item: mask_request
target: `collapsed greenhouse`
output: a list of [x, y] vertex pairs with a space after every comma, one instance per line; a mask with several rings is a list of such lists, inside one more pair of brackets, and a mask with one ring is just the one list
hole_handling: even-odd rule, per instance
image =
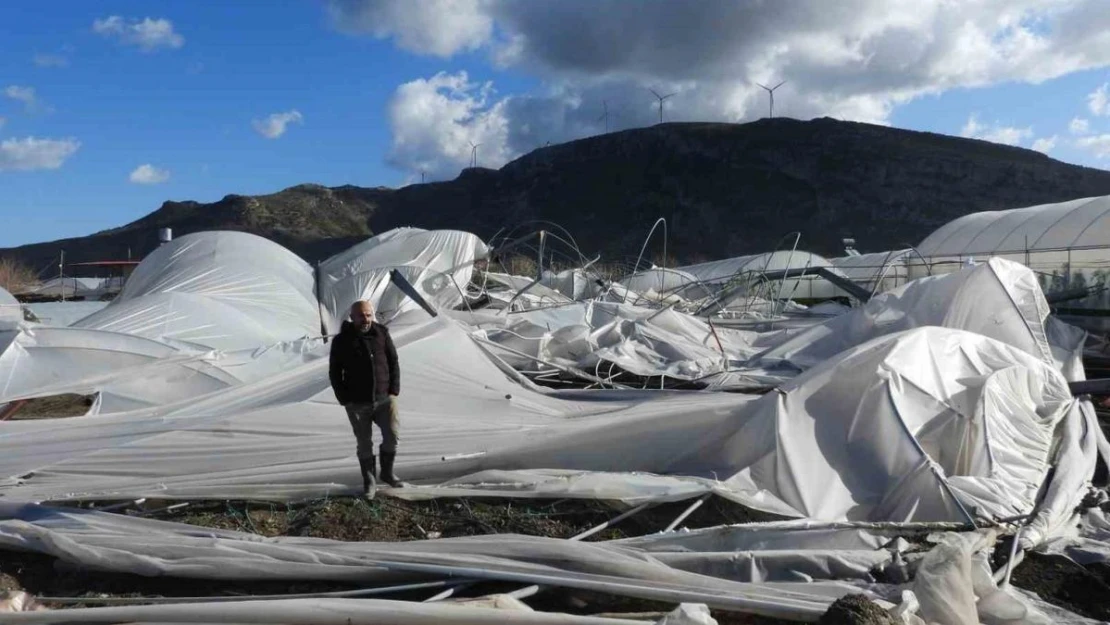
[[[40, 325], [0, 311], [0, 549], [41, 554], [86, 570], [224, 583], [306, 581], [353, 584], [359, 591], [257, 596], [144, 597], [73, 600], [77, 608], [12, 594], [3, 622], [408, 623], [707, 623], [724, 613], [815, 622], [840, 598], [861, 594], [902, 623], [1094, 623], [1010, 583], [1024, 553], [1057, 553], [1083, 564], [1110, 561], [1110, 525], [1100, 484], [1110, 452], [1085, 384], [1086, 333], [1053, 317], [1038, 275], [1022, 263], [988, 255], [944, 273], [916, 278], [893, 270], [908, 252], [836, 263], [802, 251], [776, 252], [714, 263], [609, 276], [583, 265], [526, 277], [493, 270], [504, 251], [470, 233], [403, 228], [378, 235], [315, 266], [266, 239], [238, 232], [199, 232], [165, 244], [142, 261], [113, 303], [69, 326]], [[200, 527], [163, 520], [153, 511], [213, 501], [266, 502], [272, 506], [359, 494], [354, 439], [327, 381], [329, 340], [357, 299], [371, 300], [397, 343], [402, 369], [400, 488], [379, 488], [370, 497], [400, 501], [600, 501], [613, 505], [613, 519], [570, 538], [494, 533], [394, 542], [352, 542]], [[531, 607], [526, 600], [562, 588], [680, 606], [664, 615], [572, 615]], [[712, 498], [776, 519], [686, 530], [682, 522]], [[606, 527], [663, 505], [679, 505], [680, 515], [652, 532], [617, 539], [585, 540]], [[66, 394], [89, 398], [81, 416], [18, 419], [27, 402]], [[829, 289], [854, 302], [806, 307], [792, 302], [819, 266]], [[463, 593], [491, 582], [503, 585], [494, 593]], [[389, 597], [422, 590], [416, 601]]]

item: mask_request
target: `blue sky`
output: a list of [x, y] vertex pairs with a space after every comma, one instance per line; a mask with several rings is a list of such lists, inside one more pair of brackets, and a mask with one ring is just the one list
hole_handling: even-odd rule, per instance
[[[0, 233], [0, 247], [81, 235], [127, 223], [152, 211], [166, 199], [212, 201], [230, 193], [261, 194], [301, 183], [401, 186], [425, 173], [432, 179], [452, 178], [471, 159], [471, 143], [479, 144], [480, 165], [497, 166], [546, 141], [562, 141], [601, 132], [601, 101], [610, 104], [613, 128], [650, 124], [655, 114], [649, 86], [681, 93], [668, 102], [667, 119], [751, 120], [763, 114], [766, 99], [751, 83], [784, 77], [790, 81], [776, 99], [778, 113], [803, 118], [824, 115], [1035, 146], [1063, 161], [1105, 168], [1110, 164], [1110, 106], [1096, 94], [1110, 79], [1110, 47], [1095, 4], [1082, 0], [1046, 21], [1029, 19], [1051, 1], [1019, 0], [1017, 22], [991, 6], [923, 21], [888, 10], [876, 23], [860, 26], [856, 15], [812, 15], [779, 15], [756, 3], [740, 11], [710, 0], [678, 16], [669, 13], [682, 3], [576, 0], [521, 2], [354, 0], [287, 2], [107, 2], [14, 0], [0, 5], [0, 212], [7, 225]], [[771, 59], [759, 48], [706, 34], [705, 27], [730, 20], [755, 29], [780, 50]], [[273, 114], [293, 119], [282, 128], [264, 123]], [[886, 0], [853, 0], [881, 7]]]

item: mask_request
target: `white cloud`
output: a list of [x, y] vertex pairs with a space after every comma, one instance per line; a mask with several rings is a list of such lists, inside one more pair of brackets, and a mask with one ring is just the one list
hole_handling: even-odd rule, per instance
[[1087, 134], [1090, 130], [1089, 121], [1085, 118], [1073, 118], [1069, 124], [1069, 130], [1072, 134], [1079, 135]]
[[74, 139], [40, 139], [32, 137], [27, 137], [23, 139], [7, 139], [0, 142], [0, 171], [25, 171], [58, 169], [79, 150], [80, 143]]
[[388, 161], [395, 166], [411, 172], [425, 172], [434, 179], [449, 176], [470, 165], [474, 152], [473, 144], [477, 146], [477, 165], [484, 167], [501, 167], [513, 154], [508, 145], [507, 99], [494, 102], [491, 83], [471, 83], [466, 72], [451, 74], [441, 72], [429, 79], [419, 79], [403, 84], [395, 92], [387, 109], [393, 131], [393, 139]]
[[138, 46], [145, 51], [150, 51], [160, 48], [181, 48], [185, 42], [184, 37], [175, 31], [172, 22], [164, 18], [154, 19], [147, 17], [141, 20], [135, 19], [127, 20], [119, 16], [111, 16], [107, 18], [94, 20], [93, 31], [107, 38], [114, 38], [126, 44]]
[[401, 48], [417, 53], [448, 57], [458, 52], [477, 49], [486, 43], [493, 34], [493, 19], [482, 8], [489, 3], [485, 0], [424, 0], [416, 5], [409, 0], [393, 0], [366, 2], [346, 0], [334, 0], [328, 7], [335, 26], [347, 32], [367, 32], [378, 38], [393, 38]]
[[58, 68], [67, 67], [69, 64], [68, 58], [64, 56], [55, 54], [34, 54], [33, 61], [36, 66], [44, 68]]
[[287, 112], [270, 114], [267, 118], [252, 120], [252, 125], [256, 132], [269, 139], [275, 139], [280, 137], [286, 132], [288, 124], [295, 123], [303, 123], [303, 116], [295, 109]]
[[[399, 47], [422, 54], [441, 56], [480, 51], [495, 63], [540, 79], [540, 91], [500, 101], [507, 126], [505, 150], [514, 154], [551, 140], [567, 140], [603, 131], [601, 100], [623, 113], [614, 129], [657, 122], [649, 87], [680, 92], [668, 102], [667, 120], [738, 121], [765, 116], [767, 95], [754, 83], [788, 81], [775, 95], [775, 115], [806, 119], [821, 116], [888, 124], [894, 108], [925, 95], [1010, 82], [1036, 83], [1078, 71], [1110, 66], [1110, 15], [1102, 0], [984, 0], [956, 3], [945, 0], [844, 0], [840, 2], [738, 2], [731, 0], [688, 2], [605, 0], [438, 0], [434, 5], [403, 0], [329, 0], [329, 13], [342, 29], [391, 39]], [[1016, 136], [1033, 140], [1020, 127], [998, 137], [1012, 142]], [[429, 153], [420, 158], [456, 160], [450, 153]]]
[[1110, 134], [1104, 134], [1080, 138], [1076, 142], [1077, 146], [1090, 152], [1099, 158], [1106, 158], [1110, 157]]
[[164, 169], [160, 169], [150, 164], [144, 164], [139, 166], [129, 174], [129, 178], [130, 182], [138, 184], [151, 185], [163, 183], [169, 180], [170, 176], [170, 172]]
[[4, 95], [9, 98], [23, 103], [25, 110], [29, 112], [35, 110], [38, 104], [36, 93], [34, 88], [14, 85], [9, 85], [4, 90]]
[[1039, 138], [1033, 142], [1032, 147], [1033, 150], [1047, 154], [1055, 148], [1058, 141], [1058, 135], [1054, 135], [1052, 136]]
[[1107, 93], [1110, 88], [1110, 83], [1104, 83], [1103, 85], [1087, 96], [1089, 109], [1095, 115], [1110, 115], [1110, 94]]
[[1000, 125], [996, 124], [988, 126], [981, 124], [978, 120], [976, 115], [971, 115], [959, 134], [964, 137], [974, 138], [1007, 145], [1018, 145], [1024, 140], [1032, 137], [1033, 132], [1031, 127], [1021, 128]]

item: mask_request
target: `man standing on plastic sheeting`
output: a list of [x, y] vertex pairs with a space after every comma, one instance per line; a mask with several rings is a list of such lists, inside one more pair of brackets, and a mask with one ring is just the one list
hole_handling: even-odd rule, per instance
[[396, 397], [399, 393], [400, 370], [397, 353], [387, 328], [374, 320], [374, 309], [371, 303], [357, 300], [350, 308], [351, 321], [344, 321], [331, 347], [329, 375], [331, 384], [339, 403], [345, 407], [357, 441], [357, 452], [366, 493], [370, 492], [371, 476], [377, 477], [373, 447], [373, 424], [381, 430], [383, 440], [379, 448], [381, 457], [381, 481], [394, 487], [402, 486], [393, 472], [399, 429]]

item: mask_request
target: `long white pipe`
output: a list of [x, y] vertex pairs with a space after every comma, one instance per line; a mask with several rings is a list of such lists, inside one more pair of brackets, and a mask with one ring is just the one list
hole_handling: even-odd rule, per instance
[[280, 600], [366, 597], [392, 593], [460, 585], [461, 581], [441, 581], [425, 582], [392, 586], [329, 592], [274, 595], [247, 595], [180, 597], [51, 597], [47, 596], [35, 597], [39, 603], [73, 604], [133, 604], [137, 603], [168, 604], [217, 603], [252, 601], [271, 601]]
[[[598, 525], [567, 539], [573, 541], [580, 541], [617, 523], [653, 505], [656, 502], [646, 502], [642, 504]], [[530, 585], [508, 594], [518, 599], [528, 597], [538, 593], [540, 589], [540, 585]], [[468, 582], [463, 585], [447, 589], [425, 601], [432, 602], [450, 597], [455, 591], [471, 586], [475, 582]]]
[[4, 614], [5, 625], [41, 625], [63, 623], [102, 623], [141, 622], [176, 623], [231, 623], [325, 625], [379, 625], [383, 623], [394, 625], [485, 625], [491, 623], [503, 623], [511, 625], [640, 625], [643, 621], [508, 610], [479, 607], [367, 599], [337, 599], [323, 600], [300, 599], [292, 600], [153, 606], [86, 608]]
[[663, 531], [666, 532], [670, 532], [695, 511], [713, 494], [711, 493], [706, 493], [699, 498], [693, 503], [668, 525]]
[[808, 621], [815, 621], [826, 611], [833, 598], [820, 596], [788, 593], [754, 584], [746, 584], [756, 596], [747, 596], [723, 590], [716, 592], [646, 580], [619, 580], [590, 575], [576, 575], [572, 576], [532, 571], [491, 570], [483, 568], [367, 559], [364, 563], [393, 571], [430, 574], [435, 576], [504, 581], [587, 590], [622, 596], [673, 603], [703, 603], [711, 607], [766, 616]]

